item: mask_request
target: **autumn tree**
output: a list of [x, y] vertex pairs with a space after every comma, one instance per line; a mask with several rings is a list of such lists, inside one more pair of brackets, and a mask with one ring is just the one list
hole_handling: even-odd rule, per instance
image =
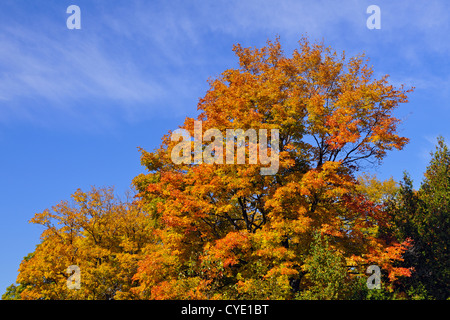
[[370, 200], [377, 204], [386, 206], [391, 201], [395, 198], [399, 189], [398, 183], [391, 177], [383, 181], [379, 180], [375, 174], [364, 173], [364, 174], [358, 176], [357, 179], [358, 183], [357, 187], [358, 191], [365, 195]]
[[[7, 297], [25, 299], [86, 299], [93, 300], [130, 299], [134, 296], [129, 290], [134, 286], [132, 278], [137, 270], [137, 263], [143, 256], [143, 248], [151, 241], [152, 233], [148, 231], [151, 223], [146, 212], [131, 198], [121, 200], [115, 197], [112, 188], [93, 188], [88, 193], [78, 189], [72, 196], [72, 202], [64, 201], [41, 213], [37, 213], [30, 221], [45, 227], [41, 235], [41, 241], [33, 252], [22, 261], [17, 279], [18, 286], [11, 287]], [[76, 289], [67, 287], [67, 280], [71, 274], [67, 272], [67, 268], [73, 265], [78, 266], [81, 274], [80, 288]]]
[[[400, 275], [409, 275], [409, 268], [395, 268], [393, 262], [399, 260], [408, 246], [408, 242], [399, 243], [379, 236], [379, 228], [390, 223], [383, 209], [357, 188], [356, 172], [364, 165], [380, 163], [388, 151], [403, 148], [408, 139], [397, 134], [398, 119], [392, 114], [399, 104], [407, 102], [407, 95], [412, 89], [398, 88], [389, 83], [387, 75], [378, 79], [373, 78], [373, 71], [364, 55], [348, 58], [319, 43], [311, 43], [303, 37], [290, 57], [285, 55], [277, 38], [261, 48], [244, 48], [236, 44], [233, 49], [239, 60], [239, 68], [226, 70], [216, 78], [209, 80], [209, 89], [198, 104], [199, 116], [195, 119], [187, 117], [181, 128], [192, 138], [183, 141], [192, 148], [183, 151], [183, 161], [174, 162], [171, 156], [179, 151], [180, 136], [170, 132], [164, 136], [160, 147], [153, 152], [142, 151], [141, 162], [150, 172], [135, 177], [134, 183], [143, 202], [155, 220], [153, 235], [156, 240], [145, 248], [146, 257], [141, 261], [134, 279], [140, 284], [131, 290], [141, 298], [160, 299], [203, 299], [252, 298], [289, 299], [309, 290], [313, 283], [308, 266], [317, 253], [311, 244], [316, 233], [327, 237], [327, 248], [338, 253], [339, 268], [348, 272], [341, 278], [350, 281], [356, 274], [363, 275], [367, 265], [376, 264], [388, 274], [388, 281], [393, 281]], [[225, 162], [225, 150], [229, 141], [223, 138], [227, 129], [258, 132], [278, 130], [279, 136], [268, 145], [269, 154], [279, 156], [278, 170], [274, 174], [262, 175], [260, 169], [267, 166], [259, 153], [256, 164], [249, 160], [255, 143], [250, 138], [243, 140], [248, 158], [243, 164], [233, 152], [234, 163]], [[215, 160], [208, 163], [199, 158], [199, 149], [204, 156], [212, 156]], [[222, 133], [207, 138], [201, 138], [209, 130]], [[196, 126], [201, 121], [200, 135]]]

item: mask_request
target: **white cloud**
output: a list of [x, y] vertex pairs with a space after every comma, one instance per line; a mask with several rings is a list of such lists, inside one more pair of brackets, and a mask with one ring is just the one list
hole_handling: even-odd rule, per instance
[[[18, 22], [14, 25], [2, 26], [0, 37], [0, 117], [6, 108], [16, 108], [14, 112], [28, 116], [33, 113], [30, 106], [13, 104], [23, 98], [39, 99], [49, 102], [49, 108], [74, 111], [72, 100], [98, 101], [119, 103], [130, 109], [130, 105], [150, 106], [156, 101], [167, 100], [167, 104], [175, 103], [173, 99], [191, 98], [192, 92], [204, 86], [207, 77], [232, 66], [235, 61], [230, 47], [234, 43], [244, 41], [243, 45], [257, 45], [279, 33], [288, 53], [302, 34], [307, 33], [313, 39], [323, 40], [338, 50], [344, 49], [351, 54], [365, 50], [369, 55], [393, 64], [404, 59], [412, 68], [403, 74], [396, 72], [394, 81], [423, 87], [436, 89], [436, 83], [450, 83], [448, 77], [427, 72], [421, 64], [427, 53], [449, 54], [450, 42], [443, 39], [449, 27], [447, 23], [450, 13], [440, 1], [395, 2], [380, 1], [382, 16], [382, 30], [369, 32], [366, 27], [366, 9], [369, 3], [354, 0], [340, 1], [254, 1], [150, 2], [138, 1], [98, 6], [82, 24], [82, 30], [62, 30], [54, 20], [43, 20], [40, 29], [34, 29]], [[90, 11], [82, 6], [82, 16]], [[383, 74], [391, 72], [382, 69], [376, 68]]]
[[32, 96], [37, 96], [53, 101], [63, 101], [67, 99], [92, 97], [133, 101], [141, 101], [154, 98], [161, 89], [154, 80], [139, 72], [138, 68], [130, 61], [112, 59], [104, 47], [93, 37], [74, 37], [70, 39], [55, 39], [46, 34], [23, 28], [16, 28], [12, 30], [5, 29], [0, 40], [0, 59], [3, 63], [0, 78], [0, 96], [5, 100], [11, 100], [17, 97]]

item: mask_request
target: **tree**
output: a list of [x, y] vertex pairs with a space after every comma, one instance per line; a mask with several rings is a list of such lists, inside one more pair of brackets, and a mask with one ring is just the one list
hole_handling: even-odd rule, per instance
[[439, 299], [447, 299], [450, 295], [450, 258], [448, 245], [449, 241], [450, 219], [450, 151], [443, 138], [439, 137], [437, 143], [436, 150], [430, 163], [425, 173], [425, 178], [421, 186], [419, 196], [422, 201], [422, 205], [420, 209], [421, 220], [418, 220], [418, 232], [427, 249], [425, 252], [424, 263], [429, 268], [428, 272], [429, 280], [424, 283], [428, 291], [435, 297]]
[[[114, 299], [129, 299], [133, 297], [130, 289], [134, 286], [132, 278], [137, 269], [137, 263], [142, 257], [142, 248], [151, 241], [151, 234], [147, 231], [150, 220], [147, 213], [136, 202], [122, 201], [114, 197], [112, 188], [93, 188], [87, 193], [79, 189], [72, 195], [73, 203], [63, 201], [51, 209], [37, 214], [31, 219], [32, 223], [41, 224], [46, 228], [41, 235], [41, 243], [37, 245], [36, 250], [22, 261], [17, 279], [19, 284], [20, 292], [14, 291], [23, 299], [99, 299], [103, 300]], [[81, 272], [81, 285], [79, 289], [70, 289], [67, 285], [68, 277], [67, 268], [72, 265], [78, 266]]]
[[311, 244], [310, 253], [303, 267], [306, 272], [303, 281], [308, 282], [305, 286], [307, 289], [299, 293], [298, 298], [308, 300], [324, 300], [347, 299], [354, 295], [356, 290], [352, 287], [357, 284], [357, 281], [351, 281], [344, 258], [341, 252], [335, 251], [329, 245], [327, 236], [322, 237], [318, 232], [314, 235], [314, 239]]
[[377, 204], [385, 205], [391, 201], [395, 196], [399, 188], [397, 183], [391, 176], [389, 179], [382, 181], [378, 180], [377, 175], [371, 175], [366, 173], [357, 177], [358, 183], [357, 189], [372, 201]]
[[405, 254], [405, 259], [401, 266], [415, 269], [411, 278], [402, 280], [399, 286], [403, 291], [408, 292], [410, 296], [415, 297], [442, 299], [447, 299], [450, 295], [450, 268], [449, 264], [450, 260], [448, 246], [450, 225], [450, 152], [442, 137], [438, 137], [436, 150], [425, 173], [425, 176], [418, 191], [414, 191], [412, 187], [412, 181], [406, 173], [398, 195], [390, 209], [394, 226], [396, 237], [401, 241], [406, 238], [412, 238], [414, 244]]
[[6, 291], [2, 296], [2, 300], [20, 300], [20, 294], [23, 288], [23, 286], [14, 284], [12, 284], [8, 287], [7, 287]]
[[[262, 48], [243, 48], [236, 44], [233, 49], [239, 59], [239, 68], [226, 70], [218, 77], [209, 81], [210, 88], [198, 104], [200, 114], [197, 119], [187, 118], [181, 128], [195, 139], [183, 140], [191, 149], [181, 150], [185, 161], [173, 162], [171, 155], [180, 151], [178, 138], [171, 132], [164, 136], [161, 146], [153, 152], [142, 151], [141, 162], [150, 172], [135, 177], [134, 183], [145, 206], [155, 209], [154, 241], [146, 247], [146, 257], [141, 262], [134, 278], [140, 285], [131, 290], [141, 298], [159, 299], [178, 298], [258, 298], [287, 299], [310, 289], [310, 283], [303, 278], [310, 270], [307, 266], [315, 252], [310, 250], [315, 232], [327, 237], [329, 247], [336, 251], [346, 268], [349, 279], [356, 274], [363, 275], [367, 264], [377, 264], [387, 273], [390, 281], [409, 273], [409, 269], [393, 266], [408, 247], [408, 242], [399, 243], [379, 236], [379, 228], [389, 224], [387, 216], [380, 206], [357, 188], [356, 172], [367, 163], [379, 163], [389, 150], [402, 148], [409, 140], [395, 133], [399, 122], [392, 114], [398, 104], [407, 102], [407, 95], [413, 89], [396, 88], [388, 82], [388, 75], [376, 80], [363, 55], [347, 59], [322, 44], [312, 44], [303, 37], [290, 58], [285, 55], [278, 39]], [[260, 169], [265, 166], [260, 156], [257, 163], [237, 161], [237, 154], [233, 164], [225, 164], [223, 152], [228, 143], [217, 134], [212, 142], [200, 138], [210, 129], [224, 133], [226, 129], [243, 130], [279, 130], [279, 168], [274, 175], [260, 175]], [[254, 142], [250, 138], [241, 142], [250, 158]], [[197, 156], [199, 152], [216, 157], [212, 163], [201, 162]], [[196, 121], [201, 121], [201, 136], [196, 135]], [[276, 146], [272, 138], [271, 155], [276, 155]]]

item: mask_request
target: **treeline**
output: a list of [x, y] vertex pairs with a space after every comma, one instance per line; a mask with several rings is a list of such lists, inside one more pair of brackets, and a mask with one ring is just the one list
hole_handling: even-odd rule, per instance
[[[374, 176], [360, 174], [363, 165], [380, 163], [390, 150], [403, 148], [408, 139], [397, 134], [398, 120], [392, 114], [412, 90], [388, 84], [388, 75], [376, 80], [365, 56], [347, 58], [321, 43], [311, 43], [303, 37], [290, 58], [285, 55], [277, 38], [262, 48], [233, 48], [239, 59], [239, 67], [225, 71], [215, 79], [209, 80], [210, 88], [197, 105], [200, 113], [196, 120], [188, 117], [180, 128], [194, 139], [183, 140], [182, 144], [168, 134], [163, 137], [161, 146], [153, 152], [142, 150], [141, 163], [148, 171], [133, 178], [134, 195], [120, 201], [110, 188], [93, 188], [89, 191], [76, 190], [70, 201], [64, 201], [34, 216], [30, 221], [44, 227], [39, 245], [21, 262], [16, 283], [8, 288], [2, 299], [449, 299], [449, 264], [450, 152], [442, 137], [438, 139], [436, 148], [419, 189], [414, 191], [407, 173], [401, 182], [377, 180]], [[202, 121], [201, 134], [223, 132], [227, 129], [271, 132], [277, 130], [276, 146], [264, 146], [276, 163], [277, 171], [269, 175], [259, 174], [266, 164], [247, 161], [222, 161], [225, 144], [218, 134], [199, 140], [194, 129], [196, 121]], [[379, 277], [380, 287], [374, 288], [366, 283], [369, 276]], [[197, 161], [195, 150], [203, 152], [212, 163]], [[248, 156], [254, 146], [244, 138], [245, 152]], [[366, 272], [370, 266], [379, 268], [380, 274], [370, 275]], [[178, 157], [187, 161], [172, 161], [172, 152], [178, 152]]]

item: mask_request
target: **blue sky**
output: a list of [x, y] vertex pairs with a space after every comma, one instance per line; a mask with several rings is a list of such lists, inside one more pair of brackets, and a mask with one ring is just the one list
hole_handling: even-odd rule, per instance
[[[412, 140], [404, 150], [389, 153], [382, 165], [371, 170], [384, 179], [392, 176], [399, 181], [404, 170], [409, 171], [418, 188], [438, 134], [450, 141], [450, 4], [447, 0], [385, 1], [377, 0], [311, 1], [206, 1], [163, 1], [1, 0], [0, 10], [0, 293], [15, 280], [21, 259], [35, 248], [43, 228], [27, 223], [32, 216], [68, 197], [78, 188], [87, 189], [91, 186], [115, 186], [119, 195], [129, 188], [132, 178], [145, 170], [140, 166], [138, 146], [151, 150], [157, 147], [163, 134], [181, 124], [186, 116], [195, 116], [198, 99], [204, 95], [207, 88], [207, 79], [237, 65], [237, 60], [231, 49], [233, 44], [258, 47], [279, 35], [286, 54], [291, 54], [302, 34], [324, 42], [339, 52], [345, 50], [348, 57], [364, 52], [369, 57], [377, 78], [389, 73], [391, 83], [417, 87], [408, 104], [401, 105], [395, 115], [404, 120], [399, 132]], [[81, 30], [70, 30], [66, 28], [67, 8], [72, 3], [81, 8]], [[381, 10], [381, 30], [369, 30], [366, 26], [367, 6], [377, 4]]]

